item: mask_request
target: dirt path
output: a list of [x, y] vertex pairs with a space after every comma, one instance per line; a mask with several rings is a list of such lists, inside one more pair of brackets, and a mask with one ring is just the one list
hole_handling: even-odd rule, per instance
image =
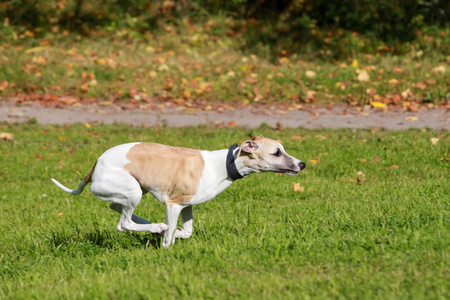
[[359, 110], [355, 108], [340, 106], [335, 106], [331, 108], [310, 108], [293, 111], [281, 111], [276, 109], [248, 108], [238, 110], [221, 112], [211, 111], [192, 111], [188, 112], [173, 109], [162, 111], [150, 111], [140, 110], [124, 111], [117, 108], [78, 108], [70, 107], [66, 109], [45, 108], [40, 106], [31, 106], [17, 107], [11, 102], [3, 102], [0, 106], [0, 122], [25, 122], [33, 118], [42, 124], [100, 123], [110, 124], [115, 123], [126, 123], [136, 126], [145, 125], [149, 126], [158, 125], [164, 125], [176, 127], [189, 126], [194, 126], [202, 124], [217, 126], [217, 125], [240, 126], [251, 128], [259, 127], [263, 122], [273, 127], [279, 126], [290, 127], [319, 128], [360, 128], [383, 127], [390, 130], [402, 130], [412, 128], [450, 129], [450, 110], [442, 109], [426, 109], [415, 113], [409, 112], [385, 112], [374, 109]]

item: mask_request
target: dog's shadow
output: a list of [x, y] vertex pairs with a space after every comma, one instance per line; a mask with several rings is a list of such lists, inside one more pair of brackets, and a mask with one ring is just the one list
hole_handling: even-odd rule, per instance
[[49, 242], [56, 252], [70, 252], [74, 250], [92, 252], [101, 252], [104, 250], [125, 249], [148, 248], [158, 249], [162, 247], [162, 241], [161, 237], [150, 234], [146, 234], [133, 232], [121, 232], [98, 229], [99, 228], [87, 232], [79, 229], [79, 228], [75, 228], [69, 232], [66, 230], [54, 231], [46, 235], [46, 238]]

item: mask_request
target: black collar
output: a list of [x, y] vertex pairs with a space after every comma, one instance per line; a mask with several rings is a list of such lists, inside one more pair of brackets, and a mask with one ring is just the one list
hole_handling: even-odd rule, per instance
[[234, 144], [232, 145], [231, 145], [228, 151], [226, 162], [226, 168], [229, 175], [232, 180], [234, 181], [238, 179], [242, 179], [244, 176], [241, 175], [237, 169], [236, 165], [235, 164], [235, 160], [233, 151], [238, 147], [238, 144]]

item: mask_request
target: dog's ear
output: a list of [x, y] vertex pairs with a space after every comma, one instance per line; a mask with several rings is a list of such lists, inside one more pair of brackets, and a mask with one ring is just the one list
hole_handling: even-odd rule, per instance
[[246, 140], [241, 146], [241, 151], [248, 153], [251, 153], [257, 150], [258, 150], [259, 146], [255, 141], [251, 140]]

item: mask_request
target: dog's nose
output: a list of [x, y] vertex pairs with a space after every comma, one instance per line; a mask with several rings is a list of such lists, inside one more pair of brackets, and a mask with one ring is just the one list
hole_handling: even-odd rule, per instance
[[303, 170], [306, 166], [307, 165], [303, 162], [300, 162], [299, 164], [300, 170]]

